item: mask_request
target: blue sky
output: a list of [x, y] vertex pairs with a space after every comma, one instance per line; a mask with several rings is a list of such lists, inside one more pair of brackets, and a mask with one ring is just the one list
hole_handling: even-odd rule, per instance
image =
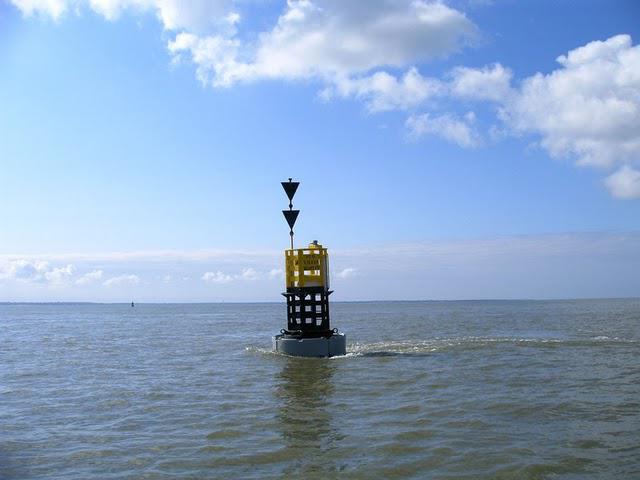
[[294, 202], [302, 211], [296, 230], [298, 245], [316, 238], [331, 249], [335, 299], [536, 298], [640, 295], [640, 76], [640, 7], [637, 2], [395, 1], [147, 0], [0, 0], [0, 300], [177, 301], [232, 301], [277, 300], [282, 287], [281, 260], [289, 238], [280, 211], [288, 203], [278, 183], [291, 176], [303, 182]]

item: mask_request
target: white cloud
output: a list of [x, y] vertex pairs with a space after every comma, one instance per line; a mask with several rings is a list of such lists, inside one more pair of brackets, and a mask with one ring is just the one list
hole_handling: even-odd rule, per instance
[[[547, 74], [537, 73], [515, 84], [510, 69], [498, 63], [478, 69], [459, 66], [440, 79], [422, 75], [415, 65], [450, 54], [471, 43], [477, 35], [477, 28], [461, 11], [436, 0], [288, 0], [274, 25], [259, 32], [236, 32], [241, 18], [232, 0], [9, 0], [25, 15], [47, 15], [57, 20], [69, 12], [91, 9], [111, 21], [126, 12], [154, 14], [171, 35], [167, 48], [174, 62], [186, 60], [195, 63], [197, 77], [203, 84], [221, 87], [262, 79], [315, 80], [322, 84], [321, 98], [353, 98], [363, 101], [369, 111], [411, 110], [428, 105], [431, 99], [488, 101], [498, 108], [498, 116], [509, 133], [539, 135], [541, 147], [553, 157], [575, 159], [577, 163], [616, 171], [605, 180], [606, 187], [618, 198], [637, 198], [635, 173], [640, 162], [640, 46], [633, 46], [630, 35], [618, 35], [603, 41], [593, 41], [558, 57], [559, 68]], [[434, 134], [465, 148], [480, 146], [481, 139], [471, 117], [459, 117], [450, 112], [436, 110], [441, 104], [411, 115], [405, 122], [412, 138]], [[63, 281], [65, 272], [50, 274], [52, 281]]]
[[252, 268], [244, 268], [242, 272], [239, 277], [240, 278], [244, 280], [256, 280], [261, 277], [260, 276], [256, 270]]
[[445, 87], [443, 83], [437, 79], [422, 76], [416, 68], [410, 68], [402, 77], [398, 78], [384, 71], [380, 71], [364, 77], [354, 78], [335, 78], [333, 86], [328, 87], [322, 91], [321, 97], [327, 100], [337, 95], [343, 97], [354, 97], [364, 100], [368, 110], [374, 112], [409, 109], [420, 105], [431, 98], [443, 94]]
[[405, 122], [411, 137], [418, 138], [428, 135], [436, 135], [465, 148], [470, 148], [477, 147], [480, 143], [480, 136], [473, 125], [475, 118], [474, 112], [468, 112], [464, 117], [459, 118], [449, 114], [445, 114], [440, 116], [433, 116], [428, 113], [410, 116]]
[[76, 269], [74, 265], [70, 264], [60, 267], [52, 267], [48, 261], [41, 260], [11, 259], [0, 264], [0, 280], [13, 280], [24, 283], [39, 283], [51, 285], [64, 285], [74, 274]]
[[[196, 65], [200, 80], [215, 85], [230, 85], [238, 81], [262, 78], [319, 78], [327, 84], [320, 96], [326, 100], [336, 97], [361, 99], [370, 112], [415, 109], [435, 97], [494, 102], [499, 108], [499, 117], [511, 132], [540, 134], [540, 144], [551, 156], [575, 158], [578, 164], [620, 169], [604, 182], [615, 197], [636, 198], [633, 165], [640, 161], [640, 47], [632, 45], [630, 35], [619, 35], [604, 41], [594, 41], [557, 58], [560, 68], [548, 74], [537, 73], [512, 87], [512, 71], [497, 62], [479, 69], [457, 67], [442, 80], [423, 76], [412, 64], [453, 51], [473, 36], [474, 26], [458, 11], [439, 3], [415, 2], [410, 3], [375, 1], [367, 5], [367, 12], [354, 1], [302, 1], [289, 3], [274, 29], [261, 35], [253, 57], [243, 62], [237, 59], [248, 54], [239, 42], [219, 37], [178, 36], [168, 47], [175, 55], [187, 50]], [[481, 140], [471, 114], [461, 118], [451, 113], [426, 112], [410, 115], [405, 124], [413, 138], [436, 135], [465, 148], [480, 146]], [[410, 67], [402, 76], [384, 71], [384, 67]], [[431, 35], [441, 30], [443, 34], [438, 42]]]
[[477, 100], [482, 100], [505, 101], [511, 93], [511, 84], [512, 72], [498, 63], [481, 69], [475, 69], [462, 67], [458, 67], [449, 73], [451, 94], [455, 97], [467, 98]]
[[88, 285], [96, 282], [102, 279], [103, 275], [103, 270], [94, 270], [90, 272], [83, 275], [75, 281], [76, 285]]
[[224, 283], [228, 283], [234, 280], [234, 276], [224, 273], [220, 271], [214, 272], [207, 272], [202, 275], [201, 279], [208, 283], [218, 283], [222, 284]]
[[614, 197], [625, 199], [640, 199], [640, 171], [634, 169], [628, 166], [624, 166], [605, 179], [605, 184]]
[[283, 269], [271, 269], [268, 273], [267, 275], [269, 279], [277, 279], [284, 278], [284, 273]]
[[[148, 0], [143, 3], [151, 3], [158, 16], [166, 29], [173, 30], [188, 29], [192, 31], [203, 31], [208, 27], [219, 24], [223, 22], [236, 23], [240, 21], [240, 16], [229, 11], [232, 2], [228, 0], [191, 0], [187, 1], [183, 0]], [[133, 3], [138, 3], [139, 0], [134, 0]], [[127, 0], [121, 0], [126, 4]], [[98, 0], [104, 3], [105, 0]], [[108, 2], [114, 0], [106, 0]]]
[[109, 287], [127, 286], [131, 286], [136, 285], [140, 283], [140, 279], [137, 275], [131, 274], [123, 275], [112, 277], [103, 282], [103, 285]]
[[42, 273], [50, 267], [47, 261], [32, 261], [21, 259], [16, 259], [5, 262], [0, 267], [0, 279], [7, 280], [32, 281], [42, 280], [43, 276]]
[[[553, 157], [575, 159], [578, 165], [618, 170], [605, 179], [605, 184], [614, 197], [627, 199], [638, 198], [638, 172], [632, 165], [640, 163], [640, 46], [633, 46], [630, 35], [618, 35], [603, 41], [594, 41], [558, 57], [559, 68], [547, 74], [538, 73], [526, 78], [517, 86], [511, 87], [511, 72], [499, 63], [479, 69], [458, 68], [449, 73], [451, 95], [456, 98], [491, 101], [498, 105], [500, 118], [512, 133], [532, 133], [541, 136], [540, 145]], [[415, 117], [406, 123], [415, 134], [424, 131], [428, 133], [448, 132], [444, 135], [464, 147], [469, 145], [465, 124], [458, 122], [444, 122], [440, 126], [423, 122], [416, 122]]]
[[173, 62], [180, 62], [185, 51], [189, 53], [190, 58], [196, 66], [196, 77], [204, 84], [210, 84], [216, 86], [228, 86], [245, 77], [249, 69], [247, 65], [239, 63], [236, 59], [241, 44], [238, 40], [227, 38], [221, 35], [201, 37], [192, 33], [183, 32], [178, 34], [174, 39], [168, 43], [168, 50], [173, 56]]
[[[413, 108], [442, 92], [442, 82], [421, 75], [413, 65], [454, 52], [477, 37], [477, 28], [462, 12], [436, 0], [369, 0], [365, 3], [358, 0], [289, 0], [273, 27], [253, 36], [257, 39], [252, 42], [239, 40], [235, 28], [241, 17], [233, 8], [232, 0], [193, 0], [186, 2], [179, 0], [11, 0], [26, 15], [37, 13], [59, 18], [70, 9], [90, 8], [110, 20], [117, 19], [124, 11], [154, 12], [167, 30], [177, 33], [166, 45], [175, 63], [189, 58], [195, 65], [197, 77], [202, 83], [220, 87], [243, 81], [263, 79], [317, 79], [325, 84], [324, 97], [339, 96], [363, 99], [371, 112]], [[403, 75], [395, 76], [382, 69], [387, 68], [408, 68]]]
[[199, 79], [204, 83], [220, 86], [263, 78], [285, 79], [318, 78], [332, 84], [337, 80], [357, 76], [382, 67], [405, 67], [436, 57], [443, 56], [457, 50], [475, 35], [475, 26], [460, 12], [439, 2], [419, 0], [390, 2], [386, 0], [369, 0], [365, 3], [358, 0], [288, 0], [287, 6], [273, 29], [259, 35], [257, 45], [253, 47], [216, 34], [211, 36], [179, 35], [168, 45], [172, 54], [188, 53], [197, 66]]
[[617, 35], [605, 41], [596, 41], [571, 51], [556, 60], [563, 66], [547, 75], [539, 73], [524, 80], [516, 95], [504, 104], [502, 113], [505, 120], [516, 131], [538, 133], [541, 137], [541, 144], [553, 157], [572, 157], [577, 159], [578, 164], [608, 168], [640, 160], [640, 47], [632, 45], [630, 35]]
[[9, 0], [26, 16], [30, 16], [36, 14], [47, 14], [55, 20], [59, 19], [66, 11], [70, 2], [67, 0]]
[[44, 276], [47, 282], [54, 285], [58, 285], [66, 283], [75, 272], [75, 266], [69, 264], [64, 267], [54, 268], [48, 271], [44, 272]]
[[201, 277], [205, 282], [223, 284], [238, 280], [247, 281], [252, 281], [260, 279], [263, 276], [253, 268], [249, 267], [247, 268], [243, 268], [240, 274], [228, 274], [221, 271], [207, 272]]
[[343, 279], [349, 278], [358, 275], [358, 270], [355, 268], [345, 268], [337, 273], [336, 272], [336, 277]]
[[109, 20], [115, 20], [124, 12], [128, 10], [141, 13], [154, 12], [166, 30], [176, 30], [187, 29], [193, 31], [201, 31], [226, 23], [233, 24], [238, 22], [240, 18], [236, 13], [229, 11], [231, 4], [231, 0], [76, 0], [10, 0], [25, 16], [38, 15], [48, 16], [57, 20], [70, 11], [80, 11], [84, 8], [89, 8]]
[[[640, 283], [640, 233], [620, 234], [575, 234], [507, 237], [459, 241], [440, 241], [380, 246], [362, 245], [351, 250], [335, 249], [331, 251], [333, 278], [339, 283], [334, 300], [456, 298], [524, 298], [594, 296], [636, 296]], [[211, 286], [201, 280], [202, 270], [201, 251], [165, 252], [134, 252], [123, 261], [120, 253], [111, 260], [105, 260], [105, 254], [94, 255], [84, 254], [77, 269], [91, 273], [98, 263], [108, 272], [127, 272], [133, 263], [145, 273], [144, 282], [150, 286], [135, 293], [138, 301], [254, 301], [261, 300], [282, 301], [279, 291], [268, 278], [268, 273], [281, 254], [279, 250], [265, 256], [260, 250], [236, 251], [228, 255], [235, 263], [226, 263], [234, 274], [229, 276], [241, 285], [250, 285], [242, 280], [243, 265], [249, 265], [261, 276], [247, 288], [221, 288], [215, 293]], [[42, 254], [50, 260], [35, 260], [24, 257], [7, 260], [7, 255], [0, 255], [0, 301], [122, 301], [122, 291], [130, 288], [127, 283], [142, 283], [143, 279], [123, 281], [121, 288], [104, 288], [100, 282], [88, 287], [78, 287], [71, 281], [52, 287], [40, 272], [66, 268], [67, 262], [53, 261], [54, 256]], [[175, 280], [169, 287], [161, 281], [166, 274], [171, 274]], [[237, 263], [239, 258], [261, 259], [249, 264]], [[70, 256], [68, 260], [76, 261], [78, 257]], [[220, 262], [219, 255], [212, 262]]]
[[256, 55], [255, 68], [263, 75], [273, 77], [306, 77], [339, 73], [349, 75], [367, 71], [380, 66], [401, 67], [453, 52], [460, 47], [462, 41], [471, 37], [474, 32], [474, 26], [462, 13], [439, 2], [370, 0], [364, 4], [358, 0], [303, 0], [298, 2], [288, 1], [288, 7], [273, 30], [261, 38], [261, 43]]

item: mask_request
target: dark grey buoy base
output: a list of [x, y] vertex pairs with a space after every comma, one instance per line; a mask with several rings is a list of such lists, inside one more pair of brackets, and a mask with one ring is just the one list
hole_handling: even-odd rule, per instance
[[341, 356], [346, 354], [346, 337], [344, 333], [336, 333], [329, 337], [298, 337], [285, 334], [280, 334], [273, 337], [273, 343], [274, 351], [291, 356], [306, 357], [328, 357]]

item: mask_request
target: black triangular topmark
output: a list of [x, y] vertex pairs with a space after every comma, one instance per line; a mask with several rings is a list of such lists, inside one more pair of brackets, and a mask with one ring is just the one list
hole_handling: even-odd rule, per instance
[[300, 211], [298, 210], [284, 210], [282, 211], [291, 230], [293, 228], [297, 218]]
[[288, 182], [281, 182], [286, 194], [291, 202], [293, 198], [299, 185], [299, 182], [294, 182], [290, 181]]

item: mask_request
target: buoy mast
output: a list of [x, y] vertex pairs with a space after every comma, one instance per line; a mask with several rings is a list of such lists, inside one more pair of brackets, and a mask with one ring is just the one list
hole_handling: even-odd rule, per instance
[[289, 178], [289, 182], [281, 182], [289, 201], [289, 209], [282, 212], [290, 228], [290, 249], [285, 250], [285, 283], [286, 291], [282, 293], [287, 303], [287, 328], [281, 330], [281, 334], [274, 337], [274, 349], [279, 352], [297, 356], [329, 356], [344, 355], [346, 351], [346, 336], [331, 328], [329, 306], [330, 285], [329, 274], [328, 251], [316, 239], [305, 248], [294, 248], [294, 226], [300, 211], [293, 209], [293, 198], [300, 184]]

